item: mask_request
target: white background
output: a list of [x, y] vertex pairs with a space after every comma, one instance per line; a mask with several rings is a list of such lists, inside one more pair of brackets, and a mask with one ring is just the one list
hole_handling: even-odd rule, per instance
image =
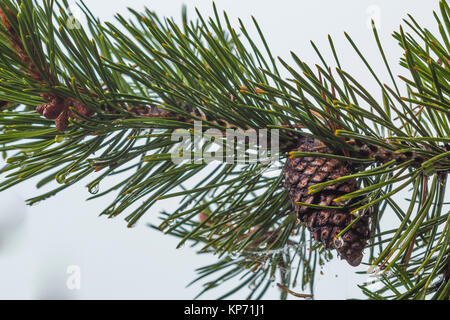
[[[37, 195], [33, 182], [24, 183], [0, 194], [0, 299], [68, 298], [97, 299], [191, 299], [201, 290], [199, 286], [185, 287], [196, 275], [194, 269], [216, 260], [213, 256], [199, 256], [190, 248], [174, 249], [178, 241], [146, 227], [147, 222], [157, 222], [158, 213], [163, 209], [173, 210], [177, 204], [166, 201], [155, 207], [132, 229], [127, 228], [122, 216], [112, 220], [97, 216], [113, 197], [108, 197], [92, 202], [84, 201], [90, 195], [82, 183], [36, 206], [26, 208], [23, 200]], [[308, 42], [312, 39], [331, 63], [332, 57], [327, 45], [327, 34], [332, 35], [344, 68], [377, 94], [379, 90], [345, 39], [343, 32], [349, 33], [384, 82], [390, 82], [368, 25], [371, 15], [379, 25], [379, 34], [395, 75], [403, 72], [397, 62], [401, 52], [391, 34], [393, 30], [397, 30], [407, 13], [411, 13], [421, 24], [434, 30], [435, 26], [432, 11], [438, 9], [438, 1], [387, 0], [381, 1], [350, 0], [282, 1], [231, 0], [215, 2], [220, 10], [226, 10], [233, 23], [237, 28], [237, 16], [241, 18], [254, 35], [250, 17], [255, 16], [266, 36], [274, 55], [283, 57], [290, 63], [289, 52], [292, 51], [311, 64], [320, 62]], [[113, 0], [103, 1], [85, 0], [92, 12], [103, 20], [112, 20], [115, 12], [128, 16], [126, 8], [130, 6], [138, 10], [146, 6], [164, 16], [175, 16], [179, 21], [182, 3], [186, 3], [191, 14], [195, 6], [206, 16], [212, 13], [211, 1], [147, 0]], [[336, 261], [325, 266], [315, 286], [316, 299], [363, 298], [356, 284], [365, 280], [367, 276], [355, 276], [354, 270], [365, 270], [365, 267], [351, 268], [344, 262]], [[81, 290], [67, 290], [67, 268], [72, 265], [79, 266], [81, 271]], [[207, 294], [203, 298], [217, 298], [230, 285]], [[272, 288], [265, 298], [277, 299], [279, 295], [278, 288]], [[244, 293], [233, 297], [238, 298], [246, 297]]]

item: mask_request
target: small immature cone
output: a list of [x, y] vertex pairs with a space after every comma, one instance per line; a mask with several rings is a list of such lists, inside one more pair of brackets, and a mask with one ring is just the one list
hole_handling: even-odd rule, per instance
[[47, 104], [41, 104], [40, 106], [39, 104], [36, 108], [36, 112], [42, 115], [43, 115], [44, 111], [47, 106]]
[[54, 99], [49, 103], [45, 104], [43, 108], [42, 114], [45, 118], [53, 120], [57, 119], [61, 113], [64, 109], [64, 106], [61, 100], [62, 99]]
[[[347, 208], [341, 209], [321, 209], [296, 204], [300, 202], [324, 206], [340, 206], [333, 200], [343, 195], [358, 190], [359, 186], [355, 179], [346, 180], [338, 184], [328, 186], [323, 190], [314, 194], [308, 194], [309, 186], [335, 179], [351, 174], [352, 169], [350, 163], [336, 159], [313, 157], [300, 157], [287, 160], [284, 169], [285, 180], [284, 184], [298, 217], [313, 234], [315, 240], [323, 242], [327, 249], [335, 248], [341, 258], [346, 260], [350, 265], [355, 266], [360, 265], [363, 255], [363, 251], [369, 236], [369, 219], [366, 215], [362, 217], [343, 235], [341, 240], [333, 240], [337, 235], [356, 218]], [[311, 152], [316, 152], [332, 154], [332, 152], [318, 140], [310, 137], [303, 137], [298, 147], [292, 151]]]
[[[67, 105], [72, 107], [76, 110], [75, 111], [82, 115], [86, 117], [88, 117], [92, 116], [93, 112], [83, 103], [77, 100], [70, 98], [68, 98], [66, 103]], [[72, 113], [72, 114], [74, 117], [78, 117], [76, 114]]]
[[63, 132], [67, 127], [69, 123], [69, 117], [79, 117], [74, 113], [69, 111], [70, 106], [74, 108], [78, 113], [84, 116], [89, 117], [92, 115], [92, 111], [85, 105], [81, 102], [77, 100], [70, 98], [65, 99], [51, 95], [52, 94], [46, 94], [41, 96], [46, 100], [50, 100], [50, 102], [43, 104], [36, 107], [36, 112], [44, 116], [46, 119], [55, 120], [56, 127], [58, 131]]
[[69, 123], [68, 118], [69, 118], [68, 111], [66, 110], [64, 110], [58, 117], [55, 121], [56, 128], [59, 132], [63, 132], [68, 127]]
[[[57, 130], [61, 132], [65, 130], [69, 123], [69, 116], [73, 116], [76, 117], [76, 114], [69, 112], [69, 107], [71, 106], [80, 114], [88, 117], [92, 115], [92, 112], [84, 104], [77, 100], [70, 98], [64, 98], [52, 93], [44, 93], [40, 96], [47, 102], [36, 107], [36, 111], [48, 119], [55, 120]], [[41, 84], [47, 84], [41, 74], [33, 63], [24, 47], [21, 36], [16, 31], [13, 26], [13, 25], [17, 24], [17, 18], [10, 9], [2, 10], [0, 7], [0, 21], [4, 28], [3, 32], [9, 41], [10, 44], [25, 67], [23, 68], [27, 75]], [[46, 71], [51, 84], [55, 83], [50, 74]], [[42, 66], [44, 70], [48, 70], [46, 64]], [[31, 55], [33, 55], [33, 48], [31, 48]]]
[[42, 115], [47, 119], [54, 120], [59, 116], [62, 111], [62, 110], [60, 107], [60, 106], [50, 103], [48, 104], [43, 105], [42, 111]]

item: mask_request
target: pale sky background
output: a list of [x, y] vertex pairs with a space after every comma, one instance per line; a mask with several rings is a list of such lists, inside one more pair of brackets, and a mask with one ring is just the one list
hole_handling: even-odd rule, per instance
[[[34, 207], [25, 207], [24, 200], [37, 194], [32, 180], [0, 194], [0, 299], [32, 299], [55, 298], [94, 299], [192, 299], [200, 290], [199, 286], [185, 287], [196, 276], [195, 269], [215, 261], [215, 257], [203, 255], [199, 256], [190, 248], [175, 249], [177, 240], [146, 227], [147, 222], [157, 222], [158, 213], [163, 209], [172, 210], [176, 208], [176, 202], [164, 201], [145, 215], [135, 229], [128, 229], [122, 215], [113, 220], [97, 216], [112, 199], [111, 195], [90, 203], [85, 201], [89, 194], [83, 182]], [[237, 20], [239, 16], [255, 35], [250, 16], [254, 16], [258, 21], [275, 56], [281, 56], [290, 63], [289, 52], [293, 51], [300, 57], [310, 63], [318, 63], [318, 59], [308, 41], [313, 40], [328, 60], [333, 62], [326, 35], [331, 34], [340, 56], [343, 67], [364, 84], [379, 91], [343, 35], [344, 30], [349, 33], [384, 82], [390, 82], [368, 25], [372, 15], [379, 26], [379, 34], [394, 74], [404, 73], [397, 62], [401, 51], [390, 34], [397, 29], [409, 12], [423, 25], [435, 29], [432, 11], [438, 8], [438, 0], [371, 0], [325, 0], [307, 1], [219, 0], [215, 2], [221, 11], [226, 10], [234, 26], [238, 26]], [[95, 16], [111, 21], [115, 12], [128, 16], [127, 6], [138, 10], [146, 6], [164, 16], [175, 16], [179, 21], [182, 4], [186, 4], [191, 15], [195, 6], [206, 16], [212, 14], [211, 1], [149, 0], [85, 0]], [[366, 280], [366, 276], [355, 276], [354, 270], [365, 270], [365, 267], [351, 268], [344, 262], [336, 261], [326, 265], [323, 270], [324, 275], [318, 277], [315, 289], [316, 299], [364, 298], [356, 284]], [[81, 273], [81, 289], [69, 290], [66, 285], [68, 266], [79, 266]], [[231, 287], [231, 283], [202, 297], [214, 299]], [[265, 298], [278, 300], [279, 294], [278, 288], [272, 288]], [[248, 291], [232, 297], [244, 298]]]

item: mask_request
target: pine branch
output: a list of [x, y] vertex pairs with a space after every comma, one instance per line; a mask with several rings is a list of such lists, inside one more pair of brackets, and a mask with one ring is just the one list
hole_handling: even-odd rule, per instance
[[[329, 260], [330, 241], [322, 245], [313, 241], [299, 211], [322, 213], [331, 210], [348, 213], [352, 221], [330, 240], [350, 237], [352, 226], [372, 220], [367, 262], [378, 266], [382, 271], [395, 270], [392, 278], [385, 277], [381, 290], [362, 289], [372, 298], [448, 298], [448, 215], [445, 186], [450, 168], [449, 85], [449, 9], [445, 0], [440, 2], [440, 17], [436, 14], [440, 40], [411, 17], [404, 22], [414, 35], [401, 29], [393, 35], [405, 51], [400, 63], [411, 76], [395, 81], [375, 27], [374, 36], [394, 88], [382, 83], [364, 57], [362, 49], [346, 34], [348, 40], [379, 85], [381, 101], [341, 67], [332, 39], [328, 38], [337, 64], [335, 71], [323, 58], [318, 48], [312, 44], [322, 63], [311, 68], [292, 52], [294, 68], [281, 59], [275, 60], [259, 26], [253, 21], [261, 39], [255, 40], [241, 22], [239, 36], [225, 13], [221, 18], [214, 5], [215, 18], [205, 20], [198, 12], [197, 21], [188, 21], [186, 14], [180, 27], [171, 19], [162, 19], [147, 9], [143, 14], [132, 10], [133, 19], [127, 20], [120, 15], [116, 17], [120, 25], [101, 22], [82, 4], [87, 20], [86, 28], [70, 28], [66, 2], [5, 0], [0, 5], [0, 118], [2, 151], [8, 155], [0, 190], [5, 190], [25, 180], [44, 175], [37, 185], [39, 189], [56, 180], [61, 186], [27, 202], [33, 204], [52, 196], [87, 177], [96, 176], [87, 186], [93, 200], [114, 191], [118, 196], [101, 214], [116, 217], [138, 203], [125, 219], [131, 228], [159, 200], [182, 197], [179, 207], [173, 214], [164, 214], [160, 229], [180, 238], [181, 243], [201, 244], [204, 251], [217, 253], [221, 258], [216, 264], [200, 269], [198, 281], [222, 271], [226, 272], [206, 285], [205, 291], [228, 279], [244, 274], [245, 280], [235, 290], [251, 285], [250, 298], [261, 297], [268, 288], [274, 275], [279, 272], [284, 299], [301, 277], [301, 289], [313, 288], [314, 274], [319, 261]], [[212, 129], [280, 129], [281, 162], [301, 162], [334, 163], [345, 169], [340, 175], [310, 185], [304, 190], [314, 197], [339, 186], [352, 186], [349, 190], [333, 196], [333, 203], [312, 203], [303, 198], [298, 201], [283, 187], [282, 164], [247, 163], [243, 165], [222, 163], [210, 167], [205, 161], [177, 164], [170, 160], [177, 147], [171, 136], [178, 129], [189, 129], [192, 138]], [[388, 231], [381, 228], [382, 215], [391, 210], [399, 219], [399, 227]], [[101, 192], [98, 187], [108, 178], [127, 171], [128, 178]], [[405, 210], [395, 203], [401, 193], [410, 195], [410, 206]], [[207, 176], [191, 188], [191, 178]], [[195, 121], [203, 122], [202, 132], [195, 132]], [[204, 143], [191, 152], [206, 150], [210, 144]], [[431, 285], [441, 272], [444, 280]], [[281, 65], [289, 75], [287, 79], [281, 76]], [[316, 145], [302, 150], [308, 140]]]

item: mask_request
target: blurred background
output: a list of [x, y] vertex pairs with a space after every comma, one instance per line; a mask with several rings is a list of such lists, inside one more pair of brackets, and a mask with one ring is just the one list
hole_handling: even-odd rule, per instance
[[[158, 213], [164, 209], [169, 212], [177, 207], [175, 203], [166, 200], [146, 214], [135, 228], [128, 229], [122, 216], [112, 220], [97, 216], [113, 197], [103, 197], [99, 200], [86, 202], [89, 193], [82, 183], [32, 207], [25, 206], [25, 199], [38, 195], [32, 180], [0, 194], [0, 299], [192, 299], [201, 289], [201, 285], [185, 286], [196, 277], [195, 269], [215, 261], [215, 256], [198, 255], [188, 246], [175, 250], [177, 240], [149, 228], [146, 223], [158, 223]], [[380, 0], [376, 1], [356, 0], [279, 1], [255, 0], [215, 1], [219, 9], [226, 11], [236, 27], [238, 16], [256, 36], [251, 21], [252, 15], [257, 19], [275, 56], [280, 56], [291, 63], [289, 52], [293, 51], [308, 63], [316, 63], [318, 59], [309, 43], [311, 39], [320, 48], [325, 59], [334, 61], [328, 46], [328, 33], [332, 36], [344, 69], [369, 88], [377, 88], [366, 69], [346, 40], [343, 31], [349, 33], [381, 79], [388, 82], [388, 76], [372, 35], [370, 20], [374, 19], [388, 59], [395, 74], [406, 74], [397, 63], [402, 52], [391, 35], [410, 12], [422, 26], [435, 30], [432, 11], [438, 8], [438, 0]], [[212, 14], [211, 1], [151, 0], [84, 0], [94, 14], [104, 20], [112, 21], [116, 12], [128, 17], [127, 6], [139, 10], [146, 6], [162, 16], [173, 16], [180, 22], [182, 5], [186, 4], [190, 17], [194, 18], [194, 7], [207, 16]], [[355, 275], [356, 270], [366, 271], [367, 267], [350, 268], [346, 263], [337, 260], [325, 265], [315, 284], [315, 299], [331, 299], [364, 298], [357, 285], [367, 279], [367, 275]], [[237, 283], [231, 282], [201, 297], [209, 299], [216, 298]], [[84, 20], [74, 1], [69, 1], [74, 15], [83, 26]], [[264, 298], [277, 300], [280, 290], [274, 286]], [[246, 291], [232, 297], [245, 299]], [[388, 214], [384, 222], [389, 223]]]

